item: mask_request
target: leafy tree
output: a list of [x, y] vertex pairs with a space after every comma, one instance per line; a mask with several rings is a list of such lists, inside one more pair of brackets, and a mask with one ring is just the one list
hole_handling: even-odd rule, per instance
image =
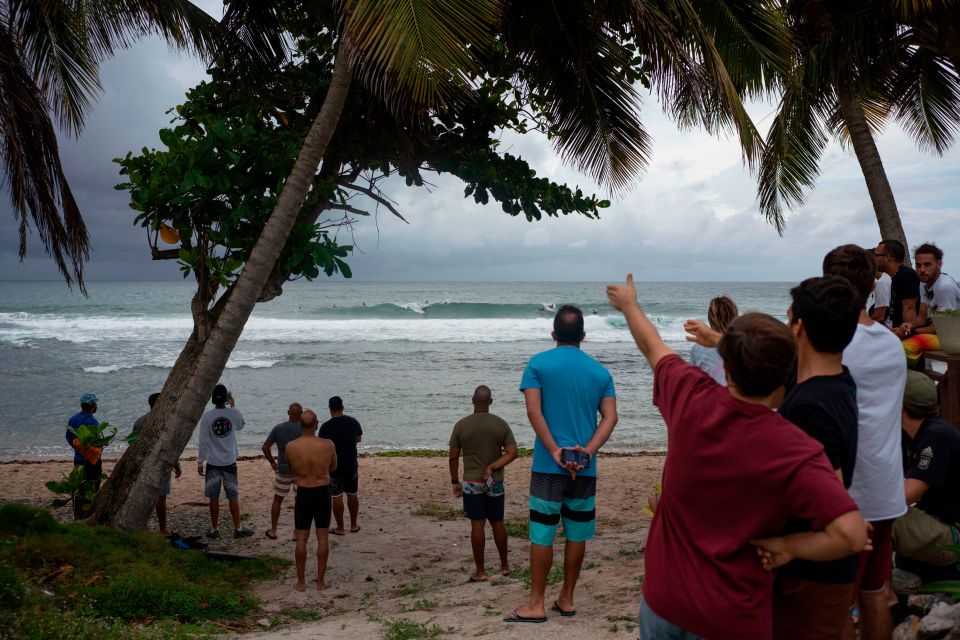
[[812, 187], [819, 172], [819, 159], [831, 138], [837, 138], [852, 146], [864, 175], [882, 237], [898, 239], [908, 247], [895, 199], [873, 137], [890, 118], [897, 120], [922, 148], [942, 154], [953, 142], [960, 120], [960, 83], [956, 68], [944, 51], [918, 44], [935, 38], [922, 34], [934, 9], [945, 18], [960, 5], [954, 0], [929, 3], [895, 2], [891, 0], [849, 1], [826, 3], [815, 0], [791, 0], [785, 3], [787, 21], [795, 39], [793, 66], [785, 81], [779, 108], [767, 136], [767, 146], [760, 163], [759, 192], [761, 211], [782, 231], [784, 209], [802, 204], [805, 190]]
[[[275, 26], [303, 36], [299, 57], [317, 56], [324, 70], [304, 86], [307, 108], [287, 110], [289, 85], [261, 105], [279, 125], [277, 149], [288, 153], [289, 176], [280, 171], [283, 161], [270, 150], [267, 171], [272, 181], [264, 195], [242, 194], [244, 177], [224, 182], [208, 175], [210, 185], [185, 169], [178, 145], [203, 144], [222, 125], [234, 135], [236, 124], [215, 121], [225, 112], [191, 109], [166, 137], [172, 156], [128, 158], [122, 161], [135, 204], [143, 209], [142, 224], [174, 224], [189, 244], [179, 256], [185, 270], [201, 278], [193, 304], [195, 327], [135, 445], [129, 449], [96, 499], [92, 519], [128, 529], [143, 526], [166, 474], [184, 448], [258, 298], [273, 296], [286, 277], [344, 270], [342, 248], [322, 235], [332, 219], [317, 219], [328, 210], [359, 214], [348, 195], [359, 191], [390, 209], [376, 182], [397, 172], [411, 185], [421, 184], [420, 171], [435, 170], [460, 176], [479, 203], [494, 197], [507, 212], [537, 218], [538, 214], [576, 211], [593, 216], [602, 202], [537, 178], [523, 162], [490, 148], [490, 132], [504, 126], [542, 128], [563, 156], [615, 189], [624, 188], [648, 162], [650, 141], [639, 122], [634, 82], [646, 82], [681, 124], [738, 132], [747, 160], [757, 156], [761, 141], [740, 102], [740, 91], [762, 91], [783, 40], [775, 15], [762, 2], [710, 2], [696, 9], [688, 2], [543, 3], [438, 0], [401, 3], [343, 0], [334, 9], [322, 4], [231, 2], [225, 22]], [[170, 205], [193, 207], [198, 215], [174, 220]], [[303, 143], [287, 147], [286, 127], [298, 127]], [[165, 178], [159, 166], [170, 157], [180, 168]], [[154, 189], [167, 189], [175, 200], [152, 199]], [[269, 115], [249, 121], [255, 137]], [[244, 158], [227, 158], [234, 174]], [[217, 205], [208, 200], [217, 189], [225, 200]], [[361, 126], [338, 126], [341, 119], [357, 121]], [[218, 211], [228, 218], [215, 222], [212, 216]], [[246, 105], [233, 118], [251, 113]]]
[[187, 0], [89, 0], [82, 2], [59, 0], [0, 0], [0, 155], [19, 232], [21, 260], [26, 254], [26, 236], [32, 222], [48, 254], [52, 257], [68, 285], [75, 283], [84, 291], [83, 266], [89, 256], [90, 242], [86, 227], [63, 170], [52, 115], [65, 132], [78, 136], [101, 88], [98, 74], [100, 63], [144, 36], [160, 35], [172, 46], [210, 60], [223, 55], [250, 63], [274, 58], [277, 44], [248, 23], [237, 20], [230, 26], [245, 39], [236, 39], [213, 18]]

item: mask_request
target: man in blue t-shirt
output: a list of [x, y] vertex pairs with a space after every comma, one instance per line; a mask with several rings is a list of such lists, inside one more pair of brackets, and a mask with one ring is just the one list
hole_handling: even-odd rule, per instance
[[[529, 600], [503, 620], [510, 622], [543, 622], [547, 620], [544, 601], [547, 576], [553, 561], [553, 542], [558, 525], [562, 519], [566, 540], [564, 565], [566, 569], [562, 591], [550, 609], [565, 617], [576, 615], [573, 594], [585, 552], [585, 542], [594, 536], [595, 522], [596, 453], [610, 436], [617, 421], [616, 402], [613, 380], [607, 369], [579, 349], [585, 336], [583, 314], [576, 306], [564, 305], [556, 313], [552, 337], [558, 345], [531, 358], [521, 380], [520, 389], [524, 394], [528, 416], [536, 434], [529, 501], [530, 512], [529, 535], [530, 539], [531, 589]], [[585, 458], [578, 462], [565, 459], [564, 450]]]
[[[70, 418], [65, 433], [65, 438], [68, 444], [74, 451], [74, 467], [83, 467], [86, 481], [94, 486], [95, 490], [99, 490], [102, 471], [101, 449], [94, 447], [83, 447], [74, 431], [83, 425], [92, 426], [99, 426], [99, 422], [94, 416], [97, 410], [97, 396], [91, 393], [87, 393], [80, 397], [81, 411]], [[85, 498], [77, 498], [74, 502], [74, 519], [80, 519], [84, 516], [88, 503]]]

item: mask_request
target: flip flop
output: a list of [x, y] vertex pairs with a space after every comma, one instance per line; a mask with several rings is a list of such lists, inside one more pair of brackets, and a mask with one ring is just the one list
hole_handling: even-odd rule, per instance
[[563, 617], [572, 617], [576, 615], [576, 610], [570, 611], [566, 611], [561, 608], [555, 600], [554, 606], [551, 609], [551, 611], [559, 613]]
[[353, 528], [349, 531], [352, 533], [356, 533], [360, 531], [362, 527], [358, 526], [355, 528]]
[[345, 535], [345, 532], [339, 532], [334, 529], [331, 529], [329, 532], [334, 535], [342, 536]]
[[547, 621], [547, 617], [531, 617], [519, 616], [517, 608], [513, 612], [512, 616], [503, 617], [503, 622], [514, 623], [543, 623]]
[[277, 535], [273, 534], [268, 530], [269, 531], [265, 531], [265, 537], [272, 540], [276, 540], [277, 539]]
[[470, 583], [485, 582], [489, 580], [489, 577], [479, 578], [478, 578], [474, 576], [470, 576], [469, 580], [468, 578], [468, 583]]

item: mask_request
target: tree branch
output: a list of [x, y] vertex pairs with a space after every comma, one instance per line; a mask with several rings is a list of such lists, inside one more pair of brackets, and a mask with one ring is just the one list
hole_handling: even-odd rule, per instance
[[369, 212], [344, 204], [338, 204], [330, 203], [326, 205], [326, 209], [332, 209], [341, 210], [358, 215], [365, 216], [370, 216]]
[[339, 182], [340, 186], [358, 191], [384, 206], [395, 216], [406, 223], [410, 224], [399, 212], [388, 199], [378, 194], [371, 189], [350, 183]]

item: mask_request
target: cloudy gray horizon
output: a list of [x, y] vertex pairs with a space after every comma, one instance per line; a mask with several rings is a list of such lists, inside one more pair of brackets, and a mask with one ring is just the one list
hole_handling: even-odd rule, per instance
[[[783, 238], [758, 213], [755, 182], [743, 164], [737, 140], [712, 138], [701, 131], [681, 131], [663, 116], [654, 98], [646, 99], [641, 118], [654, 139], [650, 169], [596, 221], [574, 216], [530, 222], [504, 214], [497, 203], [484, 206], [463, 197], [463, 183], [448, 177], [428, 176], [436, 187], [413, 189], [399, 185], [388, 190], [410, 225], [383, 211], [359, 222], [353, 233], [357, 250], [349, 260], [356, 281], [611, 281], [632, 270], [638, 279], [650, 281], [795, 281], [819, 272], [822, 257], [831, 247], [849, 242], [873, 247], [881, 237], [854, 153], [833, 143], [822, 157], [820, 177], [803, 207], [789, 214]], [[171, 51], [156, 37], [120, 52], [101, 69], [103, 92], [78, 140], [61, 135], [61, 158], [92, 238], [92, 256], [86, 267], [86, 280], [181, 280], [175, 261], [151, 262], [145, 231], [134, 226], [126, 192], [112, 188], [122, 180], [112, 159], [143, 147], [160, 147], [157, 131], [171, 121], [166, 111], [182, 101], [184, 92], [205, 77], [202, 63]], [[960, 274], [960, 152], [952, 150], [942, 157], [922, 153], [899, 127], [892, 123], [877, 139], [911, 247], [932, 240], [945, 251], [944, 270]], [[17, 233], [7, 193], [0, 200], [0, 224], [9, 231], [0, 235], [0, 280], [59, 280], [56, 268], [32, 233], [25, 261], [17, 259]], [[563, 163], [542, 136], [506, 134], [501, 149], [525, 158], [539, 175], [604, 196], [604, 190]], [[751, 105], [751, 112], [762, 131], [769, 125], [772, 104]]]

